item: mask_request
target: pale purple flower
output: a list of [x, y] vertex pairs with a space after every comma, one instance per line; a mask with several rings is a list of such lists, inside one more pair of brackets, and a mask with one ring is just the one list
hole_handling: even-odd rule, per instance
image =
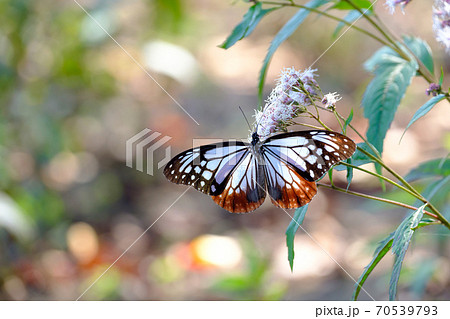
[[435, 83], [431, 83], [426, 91], [426, 94], [429, 95], [437, 96], [441, 88], [441, 86], [440, 85]]
[[341, 100], [342, 99], [337, 92], [333, 92], [335, 93], [330, 93], [326, 94], [322, 100], [322, 102], [325, 106], [326, 108], [330, 110], [334, 110], [337, 102]]
[[400, 6], [401, 8], [402, 13], [404, 14], [404, 7], [412, 0], [386, 0], [385, 5], [389, 10], [392, 15], [395, 11], [397, 6]]
[[441, 44], [445, 47], [447, 53], [450, 53], [450, 0], [435, 0], [435, 3], [433, 7], [433, 29], [435, 33], [436, 39]]
[[301, 113], [305, 111], [305, 107], [311, 105], [313, 101], [320, 101], [321, 91], [315, 79], [315, 69], [307, 69], [302, 72], [298, 71], [293, 68], [285, 68], [276, 82], [277, 84], [267, 99], [263, 111], [256, 111], [255, 120], [257, 127], [257, 132], [260, 137], [265, 137], [278, 131], [282, 131], [291, 124], [293, 119]]

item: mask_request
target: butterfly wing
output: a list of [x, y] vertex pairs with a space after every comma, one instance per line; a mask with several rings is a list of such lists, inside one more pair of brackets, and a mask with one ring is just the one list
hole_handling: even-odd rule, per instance
[[293, 132], [276, 135], [267, 139], [262, 146], [261, 149], [265, 163], [265, 168], [267, 179], [267, 187], [273, 203], [277, 206], [285, 208], [293, 208], [300, 207], [308, 203], [316, 193], [317, 189], [314, 182], [319, 179], [334, 165], [340, 161], [347, 159], [355, 152], [356, 146], [352, 140], [345, 136], [336, 132], [315, 130], [313, 131], [307, 131]]
[[270, 152], [264, 152], [264, 166], [267, 183], [268, 192], [273, 204], [276, 206], [289, 209], [303, 206], [310, 202], [317, 192], [317, 189], [314, 181], [309, 181], [302, 177], [293, 166], [281, 160], [280, 157]]
[[265, 201], [266, 191], [264, 169], [250, 151], [249, 151], [242, 161], [234, 170], [230, 176], [223, 192], [217, 196], [213, 196], [213, 200], [220, 206], [233, 213], [245, 213], [253, 211], [261, 205]]
[[[246, 143], [237, 141], [212, 144], [202, 146], [182, 152], [169, 161], [164, 170], [164, 174], [168, 180], [177, 184], [182, 184], [191, 186], [200, 191], [211, 196], [216, 203], [230, 212], [235, 212], [240, 213], [252, 211], [261, 205], [265, 197], [265, 182], [263, 169], [258, 169], [258, 164], [251, 152]], [[262, 187], [258, 187], [258, 182]]]

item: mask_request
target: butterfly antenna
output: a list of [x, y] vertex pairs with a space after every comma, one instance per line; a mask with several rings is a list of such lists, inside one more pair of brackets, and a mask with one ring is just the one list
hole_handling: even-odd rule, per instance
[[245, 120], [246, 120], [246, 121], [248, 125], [250, 130], [252, 130], [251, 125], [250, 125], [248, 120], [244, 112], [240, 106], [239, 107], [239, 108], [243, 115]]

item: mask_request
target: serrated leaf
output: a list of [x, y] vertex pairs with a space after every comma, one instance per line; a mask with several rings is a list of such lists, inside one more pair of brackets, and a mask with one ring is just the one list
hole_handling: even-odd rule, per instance
[[385, 46], [376, 51], [368, 60], [364, 62], [364, 68], [368, 71], [374, 73], [377, 69], [380, 70], [384, 69], [386, 67], [405, 62], [405, 60], [399, 56], [395, 51], [390, 48]]
[[434, 65], [431, 48], [429, 46], [425, 41], [419, 38], [414, 37], [410, 36], [404, 36], [403, 39], [405, 44], [414, 54], [425, 66], [429, 70], [431, 74], [434, 74]]
[[[449, 198], [450, 193], [447, 188], [450, 184], [450, 174], [442, 179], [439, 180], [434, 183], [432, 183], [425, 189], [423, 193], [425, 194], [427, 199], [429, 200], [433, 199], [434, 204], [437, 201], [444, 201]], [[439, 196], [437, 197], [442, 197], [437, 200], [438, 199], [433, 197], [435, 197], [435, 195], [439, 195], [439, 194], [444, 196]]]
[[240, 23], [234, 28], [232, 32], [228, 37], [219, 47], [222, 48], [227, 49], [234, 45], [238, 41], [250, 35], [253, 31], [257, 25], [266, 14], [279, 8], [280, 7], [275, 7], [268, 9], [262, 9], [262, 4], [259, 2], [254, 5], [250, 7]]
[[[351, 23], [355, 21], [360, 17], [361, 17], [361, 13], [357, 10], [351, 10], [343, 19], [343, 20], [349, 23]], [[337, 36], [344, 26], [348, 25], [341, 21], [342, 22], [339, 22], [335, 29], [333, 33], [333, 38], [336, 38]]]
[[397, 292], [397, 286], [404, 258], [412, 237], [415, 231], [414, 229], [417, 227], [423, 216], [424, 210], [426, 204], [420, 207], [406, 218], [404, 219], [395, 232], [392, 245], [392, 252], [395, 256], [395, 260], [393, 270], [391, 276], [389, 287], [389, 300], [395, 300]]
[[364, 108], [364, 115], [369, 121], [369, 127], [366, 135], [369, 142], [382, 154], [383, 144], [386, 133], [390, 126], [394, 118], [397, 108], [418, 68], [416, 62], [409, 62], [403, 59], [397, 60], [390, 56], [385, 56], [383, 61], [379, 63], [375, 70], [375, 77], [369, 84], [363, 96], [362, 105]]
[[386, 238], [380, 242], [374, 253], [374, 256], [370, 263], [365, 267], [363, 272], [359, 278], [356, 283], [354, 292], [352, 298], [352, 300], [356, 301], [361, 290], [363, 285], [373, 270], [390, 249], [392, 245], [393, 241], [394, 233], [392, 233]]
[[[259, 101], [262, 105], [262, 97], [264, 86], [265, 79], [267, 74], [267, 70], [272, 57], [278, 48], [285, 40], [291, 36], [293, 32], [297, 29], [310, 13], [309, 9], [302, 8], [288, 21], [276, 35], [272, 41], [269, 47], [268, 51], [264, 60], [262, 68], [260, 72], [258, 90]], [[304, 5], [309, 8], [316, 8], [329, 2], [329, 0], [313, 0]]]
[[416, 121], [420, 118], [427, 114], [436, 104], [446, 98], [444, 94], [440, 94], [438, 95], [433, 97], [417, 110], [408, 124], [403, 133], [401, 138], [402, 138], [408, 128]]
[[426, 177], [441, 176], [445, 177], [450, 175], [450, 159], [446, 158], [447, 159], [435, 159], [427, 161], [422, 163], [417, 167], [413, 169], [407, 174], [405, 178], [407, 181], [411, 181]]
[[[361, 9], [369, 9], [369, 11], [373, 11], [372, 10], [373, 5], [372, 5], [371, 1], [367, 0], [353, 0], [352, 3], [354, 5]], [[344, 1], [338, 1], [331, 9], [347, 10], [351, 10], [354, 9], [354, 6], [350, 5], [348, 2]]]
[[286, 231], [286, 242], [288, 249], [288, 258], [291, 270], [292, 272], [293, 270], [294, 252], [294, 240], [296, 232], [300, 225], [302, 224], [308, 208], [308, 204], [306, 205], [301, 207], [297, 209], [296, 210], [292, 219]]

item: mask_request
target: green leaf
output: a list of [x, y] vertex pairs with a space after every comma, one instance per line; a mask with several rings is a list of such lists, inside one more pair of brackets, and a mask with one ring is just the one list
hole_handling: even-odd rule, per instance
[[385, 46], [381, 48], [372, 55], [364, 64], [364, 68], [369, 72], [374, 73], [378, 69], [383, 69], [387, 67], [391, 67], [396, 64], [405, 62], [406, 61], [402, 58], [394, 51], [390, 48]]
[[348, 126], [351, 122], [353, 118], [354, 112], [353, 113], [353, 108], [352, 108], [349, 115], [344, 124], [343, 129], [343, 134], [346, 134], [346, 130]]
[[391, 276], [389, 288], [389, 300], [395, 300], [397, 292], [397, 286], [400, 274], [403, 261], [410, 242], [415, 230], [422, 218], [426, 204], [418, 209], [407, 217], [403, 221], [399, 226], [395, 232], [392, 245], [392, 252], [395, 256], [395, 260], [393, 270]]
[[422, 219], [414, 229], [415, 230], [416, 230], [423, 227], [431, 225], [438, 225], [441, 223], [433, 219], [429, 218], [422, 218]]
[[[347, 183], [347, 190], [348, 190], [352, 180], [353, 176], [353, 168], [348, 166], [347, 167], [347, 174], [346, 176], [348, 185]], [[350, 164], [352, 164], [352, 162], [351, 158], [348, 158], [346, 162]]]
[[435, 159], [427, 161], [422, 163], [417, 167], [412, 170], [407, 174], [405, 178], [407, 181], [411, 181], [416, 180], [422, 178], [430, 177], [439, 176], [445, 177], [450, 175], [450, 159], [446, 158], [447, 159]]
[[365, 268], [363, 272], [357, 281], [353, 295], [352, 300], [356, 301], [361, 290], [363, 285], [373, 270], [390, 249], [393, 243], [394, 233], [392, 233], [386, 238], [380, 242], [374, 253], [374, 256], [372, 260]]
[[288, 227], [286, 231], [286, 242], [288, 249], [288, 258], [291, 270], [292, 272], [293, 270], [294, 252], [294, 240], [295, 234], [300, 225], [302, 224], [308, 208], [308, 204], [297, 209], [296, 210], [294, 214], [293, 218]]
[[436, 195], [444, 195], [439, 197], [443, 197], [441, 201], [445, 201], [448, 197], [450, 194], [447, 189], [448, 185], [447, 185], [450, 181], [450, 175], [449, 175], [444, 178], [428, 185], [429, 187], [426, 188], [423, 193], [428, 197], [425, 197], [429, 200], [430, 200]]
[[422, 106], [415, 113], [407, 126], [404, 131], [401, 138], [402, 138], [408, 128], [416, 121], [420, 118], [427, 114], [436, 104], [444, 99], [445, 99], [445, 94], [440, 94], [438, 95], [433, 97], [429, 100]]
[[[272, 57], [278, 48], [285, 40], [291, 36], [293, 32], [297, 29], [310, 13], [309, 9], [302, 8], [288, 21], [276, 35], [272, 41], [269, 48], [265, 58], [263, 64], [262, 68], [260, 72], [258, 90], [259, 102], [262, 106], [263, 97], [262, 99], [265, 79], [267, 74], [268, 67]], [[309, 8], [316, 8], [329, 2], [329, 0], [312, 0], [305, 5], [305, 6]]]
[[266, 14], [279, 8], [280, 7], [275, 7], [268, 9], [262, 9], [262, 4], [258, 2], [254, 5], [250, 7], [240, 23], [234, 28], [232, 32], [228, 37], [219, 47], [225, 49], [227, 49], [234, 45], [237, 41], [241, 40], [251, 34], [257, 25]]
[[362, 104], [364, 108], [364, 115], [369, 121], [369, 127], [366, 135], [369, 142], [374, 145], [377, 150], [382, 154], [384, 138], [394, 118], [397, 108], [418, 68], [416, 61], [410, 62], [394, 56], [385, 53], [381, 54], [376, 53], [374, 57], [366, 63], [366, 67], [374, 68], [375, 78], [371, 81], [366, 90], [363, 97]]
[[431, 48], [429, 46], [425, 41], [419, 38], [414, 37], [410, 36], [404, 36], [403, 39], [406, 45], [414, 54], [425, 66], [429, 70], [431, 74], [434, 74], [434, 65]]
[[[357, 10], [351, 10], [343, 19], [343, 20], [349, 23], [351, 23], [355, 21], [361, 17], [361, 13]], [[343, 27], [347, 25], [343, 21], [339, 22], [335, 29], [333, 33], [333, 38], [336, 38], [338, 34], [339, 34]]]
[[[352, 4], [357, 6], [358, 8], [363, 9], [368, 9], [372, 11], [373, 6], [370, 0], [352, 0]], [[351, 5], [346, 1], [338, 1], [331, 9], [347, 10], [351, 10], [355, 7]], [[354, 11], [356, 11], [361, 15], [357, 10]]]
[[441, 68], [441, 72], [439, 82], [439, 86], [443, 86], [442, 85], [444, 78], [444, 73], [442, 65]]

